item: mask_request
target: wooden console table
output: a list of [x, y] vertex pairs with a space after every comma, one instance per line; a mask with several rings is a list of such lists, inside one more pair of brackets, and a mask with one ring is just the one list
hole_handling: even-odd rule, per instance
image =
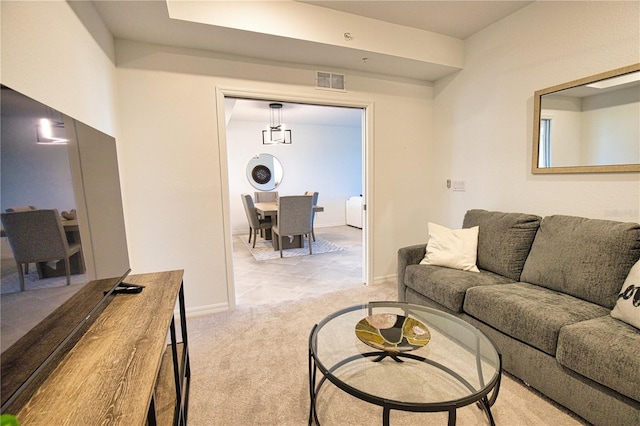
[[[182, 279], [184, 271], [173, 271], [128, 276], [125, 282], [147, 286], [140, 294], [117, 294], [78, 342], [62, 360], [31, 398], [16, 414], [22, 426], [59, 424], [57, 425], [186, 425], [190, 380], [190, 367]], [[178, 343], [174, 313], [177, 300], [179, 306], [181, 343]], [[167, 334], [171, 342], [167, 346]]]

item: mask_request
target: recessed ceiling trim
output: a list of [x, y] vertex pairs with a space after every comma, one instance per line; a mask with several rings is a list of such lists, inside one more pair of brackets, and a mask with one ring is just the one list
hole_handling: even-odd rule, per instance
[[[462, 69], [464, 62], [464, 42], [457, 38], [350, 14], [334, 10], [292, 1], [190, 2], [175, 0], [167, 0], [168, 15], [172, 19], [191, 22], [313, 42], [321, 44], [353, 49], [358, 51], [400, 57], [416, 61]], [[345, 40], [345, 33], [350, 34], [350, 40]]]

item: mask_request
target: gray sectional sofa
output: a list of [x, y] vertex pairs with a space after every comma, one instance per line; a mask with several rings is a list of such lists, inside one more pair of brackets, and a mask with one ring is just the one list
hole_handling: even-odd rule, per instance
[[434, 307], [462, 318], [479, 328], [492, 339], [502, 354], [504, 369], [589, 422], [598, 425], [640, 425], [640, 330], [610, 316], [628, 272], [640, 257], [640, 224], [566, 216], [540, 217], [528, 214], [470, 210], [464, 215], [463, 228], [479, 227], [476, 265], [481, 272], [472, 272], [444, 267], [419, 264], [425, 255], [426, 244], [401, 248], [398, 253], [398, 282], [399, 300]]

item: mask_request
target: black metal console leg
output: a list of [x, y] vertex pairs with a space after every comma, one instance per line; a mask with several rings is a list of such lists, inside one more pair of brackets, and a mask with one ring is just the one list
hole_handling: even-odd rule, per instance
[[147, 415], [147, 425], [150, 426], [156, 426], [157, 424], [156, 412], [155, 401], [155, 391], [152, 395]]

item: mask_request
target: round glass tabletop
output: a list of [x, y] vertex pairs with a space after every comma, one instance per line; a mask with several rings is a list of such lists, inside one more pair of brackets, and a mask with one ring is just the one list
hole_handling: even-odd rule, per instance
[[314, 411], [314, 399], [326, 379], [348, 393], [366, 401], [385, 407], [385, 415], [391, 409], [411, 411], [451, 411], [468, 404], [480, 400], [491, 421], [487, 394], [499, 384], [501, 372], [501, 358], [494, 345], [479, 329], [454, 316], [428, 307], [400, 302], [372, 302], [347, 308], [328, 316], [313, 329], [310, 338], [310, 360], [324, 377], [316, 387], [315, 372], [310, 371], [312, 394], [312, 415]]

